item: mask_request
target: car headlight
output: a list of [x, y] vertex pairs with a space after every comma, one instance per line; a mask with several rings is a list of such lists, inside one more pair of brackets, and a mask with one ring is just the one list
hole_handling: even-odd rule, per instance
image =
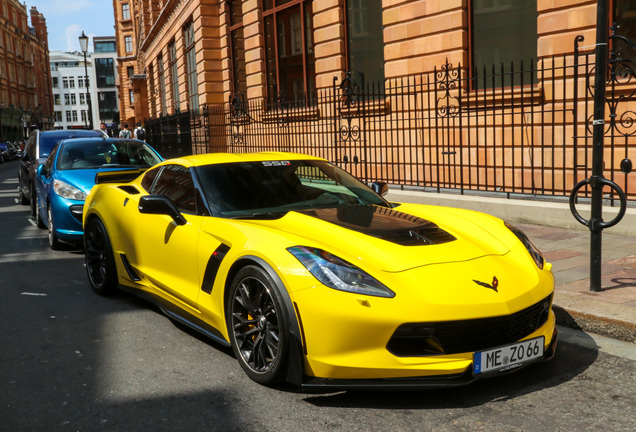
[[77, 200], [81, 201], [85, 201], [87, 196], [84, 192], [79, 189], [64, 182], [59, 180], [54, 180], [54, 186], [53, 184], [54, 191], [57, 195], [63, 198]]
[[526, 249], [533, 259], [539, 269], [543, 269], [544, 265], [544, 260], [543, 256], [540, 251], [536, 248], [527, 236], [520, 230], [509, 223], [505, 223], [506, 227], [522, 242]]
[[320, 249], [300, 246], [287, 248], [287, 250], [303, 264], [311, 274], [323, 284], [334, 289], [347, 292], [387, 298], [393, 298], [395, 293], [364, 271], [352, 264], [345, 261], [330, 253]]

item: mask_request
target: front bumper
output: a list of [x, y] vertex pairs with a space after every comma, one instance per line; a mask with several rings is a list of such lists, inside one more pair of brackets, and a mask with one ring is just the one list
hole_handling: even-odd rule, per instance
[[78, 242], [83, 240], [83, 228], [82, 224], [83, 208], [83, 202], [74, 200], [70, 200], [56, 196], [52, 196], [52, 216], [55, 233], [58, 238], [67, 242]]
[[482, 376], [476, 376], [472, 374], [470, 368], [463, 373], [431, 376], [398, 378], [352, 379], [331, 379], [311, 377], [307, 377], [302, 384], [302, 388], [309, 391], [376, 390], [424, 390], [459, 387], [465, 386], [477, 381], [498, 376], [506, 375], [533, 364], [551, 360], [556, 352], [558, 332], [555, 326], [551, 340], [542, 358], [511, 370], [496, 374], [489, 374]]

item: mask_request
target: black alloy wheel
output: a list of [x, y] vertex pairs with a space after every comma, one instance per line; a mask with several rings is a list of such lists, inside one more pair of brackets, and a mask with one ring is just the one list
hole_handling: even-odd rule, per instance
[[228, 323], [232, 346], [235, 354], [242, 368], [251, 379], [261, 384], [270, 385], [281, 381], [284, 377], [286, 366], [286, 356], [288, 341], [288, 322], [286, 314], [282, 306], [282, 301], [274, 283], [267, 273], [261, 268], [257, 266], [247, 266], [238, 272], [233, 281], [230, 293], [229, 317]]
[[117, 272], [111, 244], [106, 229], [101, 221], [96, 218], [92, 218], [85, 229], [84, 238], [85, 262], [89, 280], [94, 291], [98, 294], [103, 296], [112, 295], [117, 289]]

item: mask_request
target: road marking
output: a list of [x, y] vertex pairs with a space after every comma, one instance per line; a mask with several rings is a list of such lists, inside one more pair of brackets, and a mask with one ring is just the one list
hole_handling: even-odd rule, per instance
[[30, 296], [47, 296], [47, 294], [43, 293], [36, 293], [26, 292], [22, 292], [21, 295]]

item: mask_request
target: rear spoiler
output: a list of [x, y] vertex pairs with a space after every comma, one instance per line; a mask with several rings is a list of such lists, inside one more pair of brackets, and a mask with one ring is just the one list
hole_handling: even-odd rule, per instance
[[147, 170], [147, 168], [135, 168], [137, 169], [132, 169], [112, 171], [108, 171], [98, 172], [95, 177], [95, 184], [110, 183], [127, 183], [135, 179]]

